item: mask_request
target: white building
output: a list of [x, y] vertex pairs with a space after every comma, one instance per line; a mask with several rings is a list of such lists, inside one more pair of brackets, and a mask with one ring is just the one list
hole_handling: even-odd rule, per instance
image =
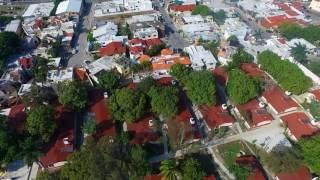
[[24, 19], [29, 18], [46, 17], [48, 17], [53, 9], [54, 7], [54, 3], [52, 2], [48, 2], [50, 3], [45, 3], [33, 4], [29, 5], [29, 6], [22, 16]]
[[6, 25], [5, 31], [17, 33], [15, 34], [20, 35], [22, 30], [21, 21], [22, 20], [17, 19], [16, 20], [12, 20], [9, 24]]
[[73, 78], [73, 69], [72, 67], [70, 68], [58, 70], [52, 70], [48, 71], [47, 78], [48, 81], [51, 81], [55, 83], [61, 82], [67, 80], [72, 80]]
[[158, 38], [158, 32], [156, 28], [154, 27], [150, 27], [148, 28], [143, 28], [135, 30], [133, 33], [134, 38], [138, 38], [144, 40]]
[[67, 1], [62, 1], [58, 6], [56, 11], [56, 15], [61, 16], [66, 16], [75, 18], [76, 22], [77, 21], [81, 11], [82, 5], [82, 0], [65, 0]]
[[197, 46], [191, 45], [193, 46], [186, 47], [185, 46], [184, 51], [188, 53], [190, 57], [191, 63], [191, 67], [196, 70], [209, 69], [214, 69], [216, 65], [217, 61], [216, 59], [210, 51], [206, 50], [205, 50], [203, 46]]
[[309, 7], [310, 9], [315, 11], [320, 12], [320, 0], [312, 0]]

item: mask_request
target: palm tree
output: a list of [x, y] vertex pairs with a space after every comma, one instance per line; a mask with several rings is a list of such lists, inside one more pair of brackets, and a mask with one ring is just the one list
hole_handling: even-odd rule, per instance
[[163, 175], [163, 176], [162, 180], [177, 180], [178, 178], [178, 176], [179, 172], [178, 167], [175, 160], [165, 160], [161, 162], [160, 170], [162, 175]]
[[302, 64], [305, 64], [307, 61], [307, 50], [306, 46], [300, 43], [295, 43], [295, 47], [292, 47], [290, 51], [292, 57], [298, 62]]

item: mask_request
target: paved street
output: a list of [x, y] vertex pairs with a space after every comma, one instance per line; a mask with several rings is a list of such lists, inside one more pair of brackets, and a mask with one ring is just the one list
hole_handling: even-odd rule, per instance
[[166, 6], [162, 7], [159, 2], [159, 0], [157, 0], [153, 3], [160, 8], [159, 9], [159, 10], [163, 17], [165, 28], [165, 34], [169, 37], [166, 37], [168, 42], [167, 43], [170, 47], [178, 49], [182, 49], [190, 44], [182, 37], [180, 35], [177, 31], [177, 30], [166, 10], [165, 11]]
[[78, 49], [77, 53], [72, 56], [71, 57], [68, 62], [68, 67], [77, 67], [81, 66], [85, 59], [91, 59], [91, 57], [87, 51], [87, 30], [91, 29], [93, 17], [93, 12], [92, 7], [94, 6], [90, 3], [85, 3], [83, 11], [80, 17], [77, 29], [77, 32], [72, 43], [72, 47], [74, 48], [79, 47], [76, 49]]

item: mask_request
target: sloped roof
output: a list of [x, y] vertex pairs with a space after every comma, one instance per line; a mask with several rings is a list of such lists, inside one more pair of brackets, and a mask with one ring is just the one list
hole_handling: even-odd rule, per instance
[[9, 119], [8, 123], [10, 127], [14, 128], [17, 133], [22, 133], [24, 131], [27, 115], [25, 111], [25, 105], [21, 104], [13, 106], [12, 106], [9, 113], [8, 118]]
[[80, 13], [82, 2], [81, 0], [68, 0], [60, 2], [58, 6], [56, 11], [56, 15], [64, 13]]
[[154, 62], [152, 62], [152, 67], [153, 71], [160, 70], [169, 70], [173, 64], [178, 64], [178, 63], [186, 65], [191, 65], [191, 61], [190, 61], [189, 57], [183, 57], [180, 56], [176, 57], [168, 57], [170, 58], [164, 57]]
[[232, 117], [229, 113], [228, 110], [224, 110], [222, 107], [222, 103], [218, 103], [215, 105], [210, 105], [212, 106], [204, 105], [200, 106], [200, 110], [203, 115], [204, 119], [209, 127], [212, 129], [217, 128], [222, 125], [225, 124], [229, 124], [234, 122], [233, 118]]
[[170, 6], [170, 10], [173, 11], [183, 12], [188, 11], [193, 11], [193, 9], [197, 6], [194, 4], [189, 4], [187, 5], [174, 5]]
[[297, 112], [284, 116], [281, 117], [281, 118], [288, 127], [288, 128], [290, 131], [295, 137], [295, 138], [299, 140], [302, 137], [306, 136], [310, 136], [318, 132], [319, 131], [316, 127], [312, 126], [312, 125], [309, 118], [305, 113], [301, 112]]
[[292, 97], [287, 96], [281, 88], [277, 86], [270, 88], [262, 93], [263, 97], [268, 101], [268, 103], [272, 105], [278, 113], [280, 113], [284, 112], [289, 109], [292, 108], [296, 107], [296, 108], [300, 106], [291, 98]]
[[262, 76], [266, 74], [260, 69], [259, 68], [256, 64], [252, 63], [243, 63], [240, 68], [243, 72], [252, 77], [262, 77]]
[[126, 49], [122, 43], [120, 42], [112, 42], [108, 44], [104, 47], [99, 49], [100, 56], [111, 56], [117, 54], [121, 54], [125, 53]]
[[150, 126], [149, 125], [149, 120], [153, 120], [155, 118], [151, 115], [147, 115], [133, 123], [129, 124], [127, 124], [127, 128], [130, 134], [132, 134], [133, 138], [131, 139], [129, 143], [132, 144], [144, 144], [152, 141], [156, 141], [160, 137], [155, 128]]
[[293, 173], [283, 172], [280, 173], [276, 176], [280, 179], [278, 180], [311, 180], [312, 178], [312, 176], [309, 171], [305, 166], [302, 166], [294, 172]]
[[228, 74], [224, 68], [222, 67], [217, 67], [213, 70], [213, 74], [216, 79], [217, 79], [218, 83], [224, 86], [225, 86], [228, 79]]

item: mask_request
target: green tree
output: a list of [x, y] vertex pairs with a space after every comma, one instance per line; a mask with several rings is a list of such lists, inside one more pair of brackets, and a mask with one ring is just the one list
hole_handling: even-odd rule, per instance
[[11, 55], [12, 55], [17, 52], [18, 49], [20, 44], [20, 40], [18, 36], [13, 32], [0, 32], [0, 50], [1, 48], [0, 55], [0, 66], [2, 69], [5, 63], [6, 58], [7, 58]]
[[151, 63], [152, 62], [144, 61], [138, 64], [131, 64], [130, 67], [130, 71], [132, 71], [134, 73], [144, 72], [148, 72], [151, 71]]
[[143, 115], [146, 104], [146, 99], [144, 95], [136, 91], [126, 88], [121, 88], [123, 89], [116, 90], [114, 94], [109, 98], [108, 103], [111, 112], [114, 120], [132, 122], [134, 121]]
[[213, 17], [215, 21], [216, 21], [218, 25], [223, 25], [225, 21], [226, 17], [227, 19], [226, 13], [225, 11], [221, 9], [221, 10], [218, 11], [213, 13]]
[[186, 82], [185, 80], [185, 85], [187, 90], [187, 94], [193, 103], [198, 104], [215, 104], [216, 102], [216, 90], [215, 81], [212, 73], [208, 71], [194, 71], [188, 76]]
[[0, 115], [0, 163], [8, 163], [13, 162], [13, 161], [18, 159], [19, 158], [18, 155], [20, 150], [19, 145], [17, 139], [18, 138], [16, 134], [8, 125], [8, 120], [6, 116], [2, 115]]
[[148, 94], [151, 98], [151, 103], [152, 111], [156, 113], [160, 114], [165, 118], [170, 118], [177, 114], [178, 110], [177, 105], [179, 99], [178, 96], [178, 89], [173, 87], [153, 87], [148, 93]]
[[133, 146], [130, 151], [130, 156], [129, 173], [130, 179], [134, 179], [139, 180], [144, 178], [144, 176], [145, 176], [151, 172], [148, 162], [147, 157], [146, 151], [140, 146], [136, 146], [138, 145], [134, 146]]
[[228, 70], [231, 70], [236, 68], [240, 68], [241, 64], [246, 63], [252, 63], [254, 59], [254, 58], [251, 54], [247, 53], [244, 49], [240, 48], [239, 48], [237, 52], [232, 56], [232, 63], [231, 61], [228, 65]]
[[213, 14], [213, 13], [209, 7], [205, 5], [198, 5], [193, 9], [192, 14], [192, 15], [196, 15], [200, 14], [202, 16], [208, 16]]
[[94, 119], [89, 119], [83, 124], [82, 131], [83, 129], [83, 133], [88, 134], [90, 135], [95, 133], [97, 129], [97, 127], [96, 123]]
[[184, 65], [182, 64], [177, 63], [179, 64], [175, 64], [171, 66], [170, 71], [171, 72], [169, 72], [172, 77], [180, 82], [183, 82], [185, 78], [189, 75], [190, 71], [191, 70]]
[[233, 102], [237, 104], [243, 104], [247, 102], [257, 96], [259, 91], [259, 88], [255, 81], [244, 73], [239, 70], [233, 69], [229, 74], [229, 78], [227, 86], [227, 90], [229, 95]]
[[263, 52], [258, 55], [258, 63], [261, 64], [262, 68], [272, 76], [282, 87], [284, 89], [298, 95], [299, 94], [306, 92], [312, 86], [312, 82], [309, 78], [305, 76], [303, 72], [297, 65], [290, 62], [286, 60], [282, 60], [279, 56], [272, 52], [267, 50]]
[[72, 110], [79, 111], [84, 108], [87, 104], [88, 96], [87, 90], [85, 85], [80, 82], [76, 81], [65, 81], [58, 84], [58, 93], [57, 91], [59, 101], [63, 106]]
[[48, 51], [48, 54], [50, 54], [52, 58], [53, 57], [54, 58], [58, 56], [59, 55], [59, 51], [61, 46], [61, 40], [60, 39], [56, 40], [57, 41], [51, 43], [51, 47], [52, 46]]
[[48, 66], [49, 60], [38, 56], [37, 58], [36, 56], [36, 62], [35, 60], [34, 67], [32, 69], [33, 74], [36, 80], [40, 82], [45, 82], [47, 80], [47, 76], [49, 69], [50, 71], [51, 66], [49, 64]]
[[151, 88], [156, 86], [158, 85], [156, 81], [157, 80], [154, 80], [152, 76], [149, 76], [145, 78], [139, 83], [138, 82], [137, 89], [137, 90], [144, 93], [148, 93]]
[[238, 36], [232, 35], [226, 40], [229, 42], [230, 46], [239, 47], [240, 45], [240, 43], [237, 37]]
[[204, 48], [208, 49], [209, 50], [210, 50], [213, 55], [217, 56], [219, 50], [218, 49], [220, 45], [220, 42], [218, 41], [212, 41], [208, 43], [204, 43]]
[[302, 155], [304, 164], [308, 166], [312, 172], [318, 175], [320, 175], [320, 150], [319, 152], [320, 144], [320, 135], [315, 135], [315, 136], [303, 138], [298, 142], [298, 147]]
[[187, 180], [199, 180], [203, 179], [206, 175], [206, 174], [201, 167], [199, 162], [191, 157], [183, 162], [181, 170], [182, 174], [182, 179]]
[[48, 103], [56, 98], [57, 96], [52, 88], [44, 86], [32, 85], [30, 89], [30, 92], [27, 92], [23, 97], [23, 102], [28, 105], [39, 105], [45, 103], [43, 102]]
[[98, 79], [99, 84], [102, 88], [107, 90], [108, 91], [112, 91], [116, 89], [119, 85], [120, 83], [120, 79], [119, 75], [114, 72], [110, 71], [106, 72], [99, 76]]
[[280, 25], [278, 29], [280, 33], [288, 39], [290, 40], [294, 38], [301, 37], [302, 33], [302, 29], [298, 24], [294, 23], [282, 23], [284, 24]]
[[307, 63], [307, 50], [306, 46], [301, 44], [302, 43], [296, 43], [294, 48], [293, 46], [290, 51], [291, 55], [296, 61], [300, 63], [305, 64]]
[[164, 43], [160, 43], [162, 44], [152, 46], [150, 49], [146, 49], [144, 53], [152, 57], [153, 56], [159, 55], [161, 52], [161, 50], [166, 48], [166, 44]]
[[118, 28], [119, 26], [118, 33], [117, 35], [122, 36], [128, 36], [129, 40], [130, 38], [131, 40], [133, 35], [130, 29], [128, 24], [124, 24], [126, 25], [119, 25]]
[[320, 27], [319, 27], [315, 25], [310, 25], [306, 27], [302, 27], [295, 23], [285, 23], [281, 25], [280, 26], [278, 29], [281, 34], [285, 37], [290, 40], [294, 38], [302, 38], [318, 46], [320, 41], [320, 36], [319, 38], [320, 31]]
[[23, 139], [20, 145], [21, 148], [20, 149], [19, 153], [21, 157], [22, 157], [24, 161], [28, 166], [32, 166], [33, 162], [37, 162], [39, 157], [43, 154], [40, 149], [42, 144], [40, 140], [33, 137], [25, 137], [27, 138]]
[[0, 16], [0, 25], [5, 25], [9, 23], [10, 23], [10, 20], [11, 22], [14, 18], [10, 16]]
[[89, 32], [87, 36], [87, 40], [92, 43], [93, 42], [96, 40], [93, 36], [93, 33], [91, 32]]
[[162, 176], [167, 180], [177, 180], [180, 174], [180, 171], [175, 160], [165, 160], [161, 162], [160, 169]]
[[40, 138], [43, 142], [47, 142], [49, 141], [52, 134], [54, 133], [56, 126], [54, 119], [54, 111], [52, 107], [44, 105], [39, 105], [41, 106], [32, 107], [29, 112], [28, 110], [28, 115], [26, 125], [26, 129], [28, 133], [35, 136], [39, 136]]
[[58, 175], [57, 175], [54, 173], [49, 173], [49, 171], [45, 170], [37, 174], [36, 180], [55, 180], [59, 179]]

